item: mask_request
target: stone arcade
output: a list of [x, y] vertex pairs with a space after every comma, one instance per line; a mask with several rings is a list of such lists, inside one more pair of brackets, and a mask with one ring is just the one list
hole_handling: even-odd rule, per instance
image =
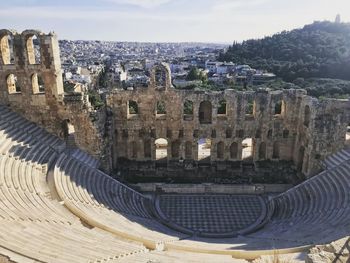
[[[170, 69], [164, 62], [152, 68], [150, 85], [146, 88], [142, 87], [131, 90], [113, 90], [107, 97], [107, 107], [95, 112], [89, 104], [87, 97], [83, 92], [71, 94], [64, 93], [58, 41], [54, 33], [46, 34], [33, 30], [26, 30], [20, 34], [14, 31], [0, 30], [1, 51], [0, 68], [0, 100], [30, 120], [61, 136], [67, 135], [64, 128], [68, 123], [74, 126], [74, 143], [98, 158], [102, 158], [102, 168], [109, 171], [118, 167], [118, 161], [133, 171], [132, 175], [148, 176], [147, 171], [153, 173], [160, 167], [162, 177], [173, 173], [192, 174], [200, 174], [204, 167], [211, 167], [209, 176], [215, 176], [216, 172], [231, 174], [244, 172], [245, 164], [258, 164], [262, 161], [269, 160], [277, 162], [281, 160], [291, 161], [300, 172], [309, 177], [320, 171], [320, 160], [342, 148], [344, 144], [347, 124], [349, 117], [346, 109], [350, 106], [347, 101], [329, 99], [320, 101], [307, 95], [304, 90], [290, 90], [276, 91], [258, 90], [254, 92], [238, 92], [231, 90], [220, 92], [212, 92], [185, 90], [177, 90], [172, 87]], [[159, 137], [166, 140], [165, 159], [156, 162], [156, 141]], [[210, 142], [207, 158], [200, 159], [198, 150], [201, 139]], [[242, 156], [244, 149], [249, 151], [247, 156]], [[249, 145], [245, 144], [248, 138]]]

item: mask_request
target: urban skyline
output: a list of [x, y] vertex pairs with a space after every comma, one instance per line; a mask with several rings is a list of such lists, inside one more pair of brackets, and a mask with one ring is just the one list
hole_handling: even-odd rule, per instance
[[334, 20], [336, 14], [340, 13], [343, 21], [350, 21], [350, 13], [342, 13], [342, 10], [349, 10], [350, 4], [347, 0], [296, 1], [258, 0], [245, 1], [241, 0], [220, 0], [216, 1], [202, 0], [195, 0], [190, 2], [183, 0], [102, 0], [98, 1], [88, 0], [84, 1], [78, 0], [73, 2], [66, 0], [58, 1], [44, 0], [16, 0], [3, 3], [0, 14], [2, 26], [20, 31], [29, 28], [39, 28], [45, 31], [55, 31], [61, 39], [78, 40], [133, 41], [142, 42], [196, 42], [219, 43], [232, 43], [232, 41], [240, 41], [252, 38], [259, 38], [282, 31], [301, 27], [316, 20]]

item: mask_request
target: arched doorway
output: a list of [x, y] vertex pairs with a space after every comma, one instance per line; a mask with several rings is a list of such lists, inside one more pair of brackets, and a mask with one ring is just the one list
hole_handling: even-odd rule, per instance
[[167, 139], [161, 138], [157, 138], [159, 139], [155, 140], [156, 158], [156, 160], [166, 160], [168, 155], [167, 150], [168, 146], [168, 142]]
[[201, 124], [210, 124], [212, 121], [212, 106], [211, 102], [207, 101], [203, 101], [200, 103], [199, 112], [199, 120]]
[[210, 161], [211, 157], [211, 139], [207, 138], [202, 138], [198, 140], [198, 161]]
[[251, 160], [253, 157], [253, 139], [251, 138], [247, 138], [242, 141], [242, 160]]

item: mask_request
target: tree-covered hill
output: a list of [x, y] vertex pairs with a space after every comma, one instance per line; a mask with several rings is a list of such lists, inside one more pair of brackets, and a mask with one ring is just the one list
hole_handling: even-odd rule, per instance
[[273, 72], [279, 77], [286, 81], [292, 81], [298, 78], [333, 78], [337, 79], [350, 80], [350, 23], [335, 23], [324, 21], [304, 26], [302, 29], [297, 29], [290, 31], [285, 31], [263, 39], [253, 40], [248, 40], [241, 43], [235, 43], [228, 49], [226, 53], [221, 53], [219, 57], [219, 61], [231, 61], [241, 64], [248, 64], [254, 68], [263, 69]]

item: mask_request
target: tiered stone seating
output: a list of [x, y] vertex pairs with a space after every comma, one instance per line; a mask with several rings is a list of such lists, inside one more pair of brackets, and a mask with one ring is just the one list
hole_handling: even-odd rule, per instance
[[323, 162], [324, 166], [328, 169], [334, 168], [335, 167], [346, 161], [350, 160], [350, 148], [346, 148], [348, 149], [343, 149], [338, 152], [327, 157]]
[[121, 240], [107, 232], [96, 229], [91, 229], [81, 224], [80, 220], [71, 213], [61, 204], [47, 195], [50, 191], [46, 183], [46, 176], [42, 172], [41, 166], [32, 163], [19, 160], [9, 156], [1, 155], [0, 158], [0, 244], [5, 248], [27, 256], [27, 257], [48, 262], [84, 262], [108, 259], [115, 259], [121, 256], [126, 256], [130, 254], [142, 252], [147, 252], [147, 249], [140, 244], [132, 243]]
[[[49, 164], [58, 156], [52, 155], [53, 153], [61, 151], [64, 147], [64, 142], [57, 137], [50, 134], [45, 130], [21, 117], [17, 114], [10, 111], [7, 107], [0, 106], [0, 154], [4, 154], [12, 156], [22, 160], [30, 161], [37, 164], [48, 162]], [[51, 160], [47, 159], [49, 155], [52, 159]]]
[[72, 157], [62, 154], [56, 164], [54, 174], [56, 188], [59, 195], [69, 209], [83, 220], [94, 226], [99, 227], [126, 238], [142, 242], [150, 248], [162, 247], [164, 242], [170, 242], [182, 238], [187, 235], [177, 233], [167, 228], [153, 218], [152, 213], [153, 208], [151, 200], [139, 193], [131, 189], [98, 170], [91, 169], [87, 169], [85, 165]]
[[72, 158], [73, 157], [77, 159], [87, 165], [93, 168], [98, 168], [99, 164], [99, 162], [98, 160], [94, 158], [90, 155], [79, 149], [75, 149], [72, 154]]
[[271, 218], [270, 222], [260, 231], [251, 236], [259, 236], [270, 237], [277, 236], [282, 239], [299, 240], [305, 244], [314, 244], [331, 241], [341, 237], [345, 234], [350, 234], [350, 204], [349, 200], [350, 190], [350, 161], [345, 161], [340, 165], [325, 171], [273, 199], [275, 207], [275, 211]]
[[120, 262], [121, 263], [159, 263], [180, 263], [184, 262], [189, 263], [211, 263], [215, 262], [226, 263], [247, 263], [247, 260], [238, 259], [234, 259], [228, 255], [221, 255], [205, 254], [193, 253], [181, 251], [164, 251], [160, 252], [158, 251], [154, 251], [149, 253], [140, 253], [132, 255], [127, 257], [121, 258], [111, 261], [116, 263]]

